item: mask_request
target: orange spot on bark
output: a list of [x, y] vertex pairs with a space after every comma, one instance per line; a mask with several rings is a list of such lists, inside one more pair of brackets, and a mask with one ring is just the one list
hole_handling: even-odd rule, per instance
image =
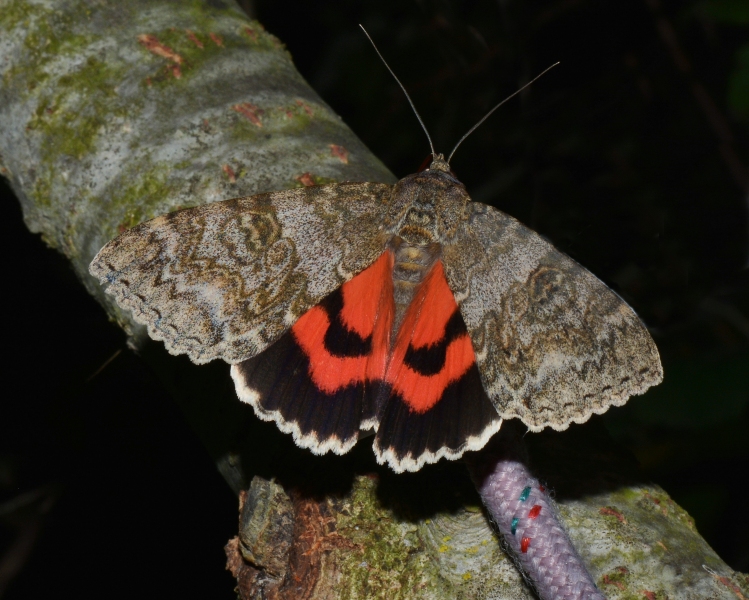
[[667, 506], [661, 506], [661, 500], [653, 496], [648, 492], [645, 492], [645, 496], [649, 499], [655, 504], [660, 507], [660, 512], [665, 516], [667, 516], [669, 511]]
[[714, 578], [735, 593], [740, 600], [747, 600], [747, 596], [744, 596], [740, 588], [734, 584], [731, 580], [726, 577], [713, 574]]
[[613, 579], [608, 575], [604, 575], [602, 579], [604, 584], [609, 585], [613, 585], [618, 588], [622, 590], [625, 590], [625, 585], [621, 582]]
[[221, 37], [221, 36], [212, 32], [209, 35], [212, 41], [218, 46], [223, 47], [223, 41]]
[[246, 102], [239, 104], [234, 104], [231, 109], [247, 118], [255, 125], [259, 127], [263, 126], [259, 116], [263, 111], [256, 106], [248, 102]]
[[194, 32], [188, 29], [184, 30], [186, 31], [187, 36], [198, 48], [203, 49], [204, 45]]
[[227, 164], [225, 164], [222, 168], [223, 172], [226, 174], [232, 184], [236, 182], [236, 175], [233, 169]]
[[167, 46], [158, 41], [158, 40], [155, 36], [148, 34], [142, 34], [138, 36], [138, 42], [151, 52], [157, 55], [168, 59], [180, 65], [183, 61], [182, 57], [176, 52]]
[[649, 600], [656, 600], [656, 595], [654, 592], [646, 590], [641, 590], [641, 592], [646, 599]]
[[627, 524], [626, 518], [618, 511], [610, 507], [603, 507], [599, 509], [599, 513], [603, 515], [608, 515], [616, 517], [622, 524]]
[[310, 116], [312, 116], [313, 112], [311, 108], [305, 103], [301, 100], [296, 100], [296, 104], [304, 109], [306, 113]]
[[245, 34], [249, 36], [253, 41], [257, 41], [258, 37], [257, 38], [257, 33], [251, 28], [247, 26], [245, 26], [243, 30]]
[[[715, 571], [711, 568], [703, 564], [702, 566], [704, 570], [710, 574], [714, 578], [721, 583], [733, 591], [740, 600], [749, 600], [746, 596], [744, 596], [740, 588], [733, 583], [729, 578], [720, 575]], [[748, 579], [745, 575], [744, 579]]]
[[306, 187], [312, 186], [316, 185], [310, 173], [306, 172], [296, 178], [296, 180]]
[[174, 64], [169, 67], [169, 69], [175, 78], [176, 79], [180, 79], [182, 75], [181, 69], [179, 64]]
[[344, 147], [334, 144], [330, 144], [331, 151], [331, 155], [340, 159], [344, 164], [348, 164], [348, 151]]

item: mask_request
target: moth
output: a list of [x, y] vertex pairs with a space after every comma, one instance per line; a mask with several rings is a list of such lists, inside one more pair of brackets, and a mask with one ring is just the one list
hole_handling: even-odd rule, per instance
[[198, 365], [220, 358], [230, 364], [238, 398], [252, 406], [258, 418], [274, 422], [300, 446], [316, 454], [349, 452], [363, 432], [374, 432], [373, 448], [378, 462], [398, 472], [418, 470], [424, 465], [482, 448], [505, 419], [518, 418], [532, 431], [565, 429], [643, 392], [663, 379], [659, 355], [651, 336], [634, 311], [600, 280], [515, 219], [490, 206], [473, 202], [443, 156], [432, 151], [431, 166], [394, 184], [348, 182], [266, 193], [168, 213], [126, 231], [102, 248], [89, 267], [110, 295], [173, 354], [186, 354]]

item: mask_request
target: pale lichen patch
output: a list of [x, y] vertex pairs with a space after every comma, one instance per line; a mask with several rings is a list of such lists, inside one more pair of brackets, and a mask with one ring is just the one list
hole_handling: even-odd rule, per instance
[[51, 142], [44, 145], [42, 154], [45, 160], [57, 158], [62, 154], [80, 160], [94, 148], [96, 140], [113, 118], [123, 117], [128, 113], [124, 107], [118, 107], [116, 86], [124, 70], [113, 67], [93, 56], [89, 56], [78, 68], [60, 77], [39, 95], [37, 107], [27, 125], [27, 130], [38, 131]]
[[125, 176], [123, 180], [129, 180], [128, 184], [116, 187], [108, 199], [107, 208], [111, 213], [119, 214], [119, 221], [116, 225], [116, 230], [110, 232], [110, 238], [148, 219], [156, 216], [165, 210], [167, 200], [173, 192], [169, 177], [170, 169], [169, 165], [153, 165], [150, 169], [133, 174], [132, 178]]

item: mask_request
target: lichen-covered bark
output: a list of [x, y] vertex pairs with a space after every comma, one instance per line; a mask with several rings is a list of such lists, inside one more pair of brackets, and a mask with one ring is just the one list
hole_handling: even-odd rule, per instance
[[[536, 598], [501, 545], [468, 482], [461, 464], [446, 464], [435, 473], [399, 476], [387, 473], [355, 476], [345, 493], [319, 497], [255, 477], [241, 512], [239, 535], [226, 546], [229, 567], [238, 580], [240, 597], [286, 599], [431, 599], [435, 598], [525, 600]], [[749, 597], [749, 577], [731, 571], [698, 534], [691, 518], [656, 485], [636, 482], [636, 472], [593, 431], [565, 441], [560, 433], [540, 434], [531, 446], [531, 460], [556, 498], [561, 518], [600, 591], [611, 600], [663, 600], [740, 599]], [[263, 559], [256, 550], [260, 538], [268, 540]], [[560, 450], [559, 444], [574, 443], [574, 452]], [[285, 546], [293, 549], [282, 558], [276, 550]], [[396, 490], [400, 476], [405, 489]]]
[[3, 70], [0, 91], [0, 150], [2, 173], [8, 177], [23, 206], [27, 226], [68, 256], [89, 290], [108, 305], [109, 312], [135, 336], [136, 329], [87, 273], [88, 264], [99, 249], [119, 232], [149, 218], [176, 209], [259, 192], [337, 180], [390, 181], [394, 179], [296, 72], [284, 46], [255, 22], [249, 21], [232, 2], [88, 2], [84, 0], [4, 0], [0, 5], [0, 58]]
[[[337, 180], [394, 181], [392, 176], [301, 79], [280, 43], [228, 1], [211, 0], [105, 2], [80, 0], [0, 0], [0, 170], [10, 181], [21, 202], [29, 228], [66, 255], [84, 283], [139, 346], [144, 334], [106, 298], [86, 268], [100, 247], [120, 231], [156, 215], [178, 208], [270, 190]], [[226, 365], [214, 363], [200, 368], [146, 343], [141, 355], [160, 374], [234, 490], [240, 493], [258, 473], [245, 500], [240, 536], [226, 548], [244, 598], [532, 598], [531, 594], [495, 535], [462, 464], [443, 462], [420, 473], [398, 476], [375, 466], [366, 440], [345, 457], [314, 457], [296, 447], [269, 424], [260, 423], [235, 398]], [[598, 447], [585, 438], [595, 436], [595, 423], [566, 432], [528, 436], [535, 465], [557, 493], [560, 512], [600, 588], [611, 598], [749, 598], [749, 582], [726, 566], [697, 534], [689, 517], [658, 488], [636, 480], [606, 443]]]

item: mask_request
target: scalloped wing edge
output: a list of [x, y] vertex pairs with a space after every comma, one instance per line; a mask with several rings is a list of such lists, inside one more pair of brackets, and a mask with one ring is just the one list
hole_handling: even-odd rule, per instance
[[461, 458], [465, 452], [481, 450], [500, 429], [503, 422], [503, 418], [498, 418], [486, 426], [482, 432], [474, 436], [470, 436], [460, 448], [454, 451], [443, 447], [434, 452], [427, 451], [414, 458], [410, 453], [399, 460], [391, 448], [382, 449], [374, 442], [373, 447], [377, 462], [382, 465], [387, 464], [395, 473], [412, 472], [418, 471], [426, 464], [433, 464], [444, 458], [448, 460], [456, 460]]

